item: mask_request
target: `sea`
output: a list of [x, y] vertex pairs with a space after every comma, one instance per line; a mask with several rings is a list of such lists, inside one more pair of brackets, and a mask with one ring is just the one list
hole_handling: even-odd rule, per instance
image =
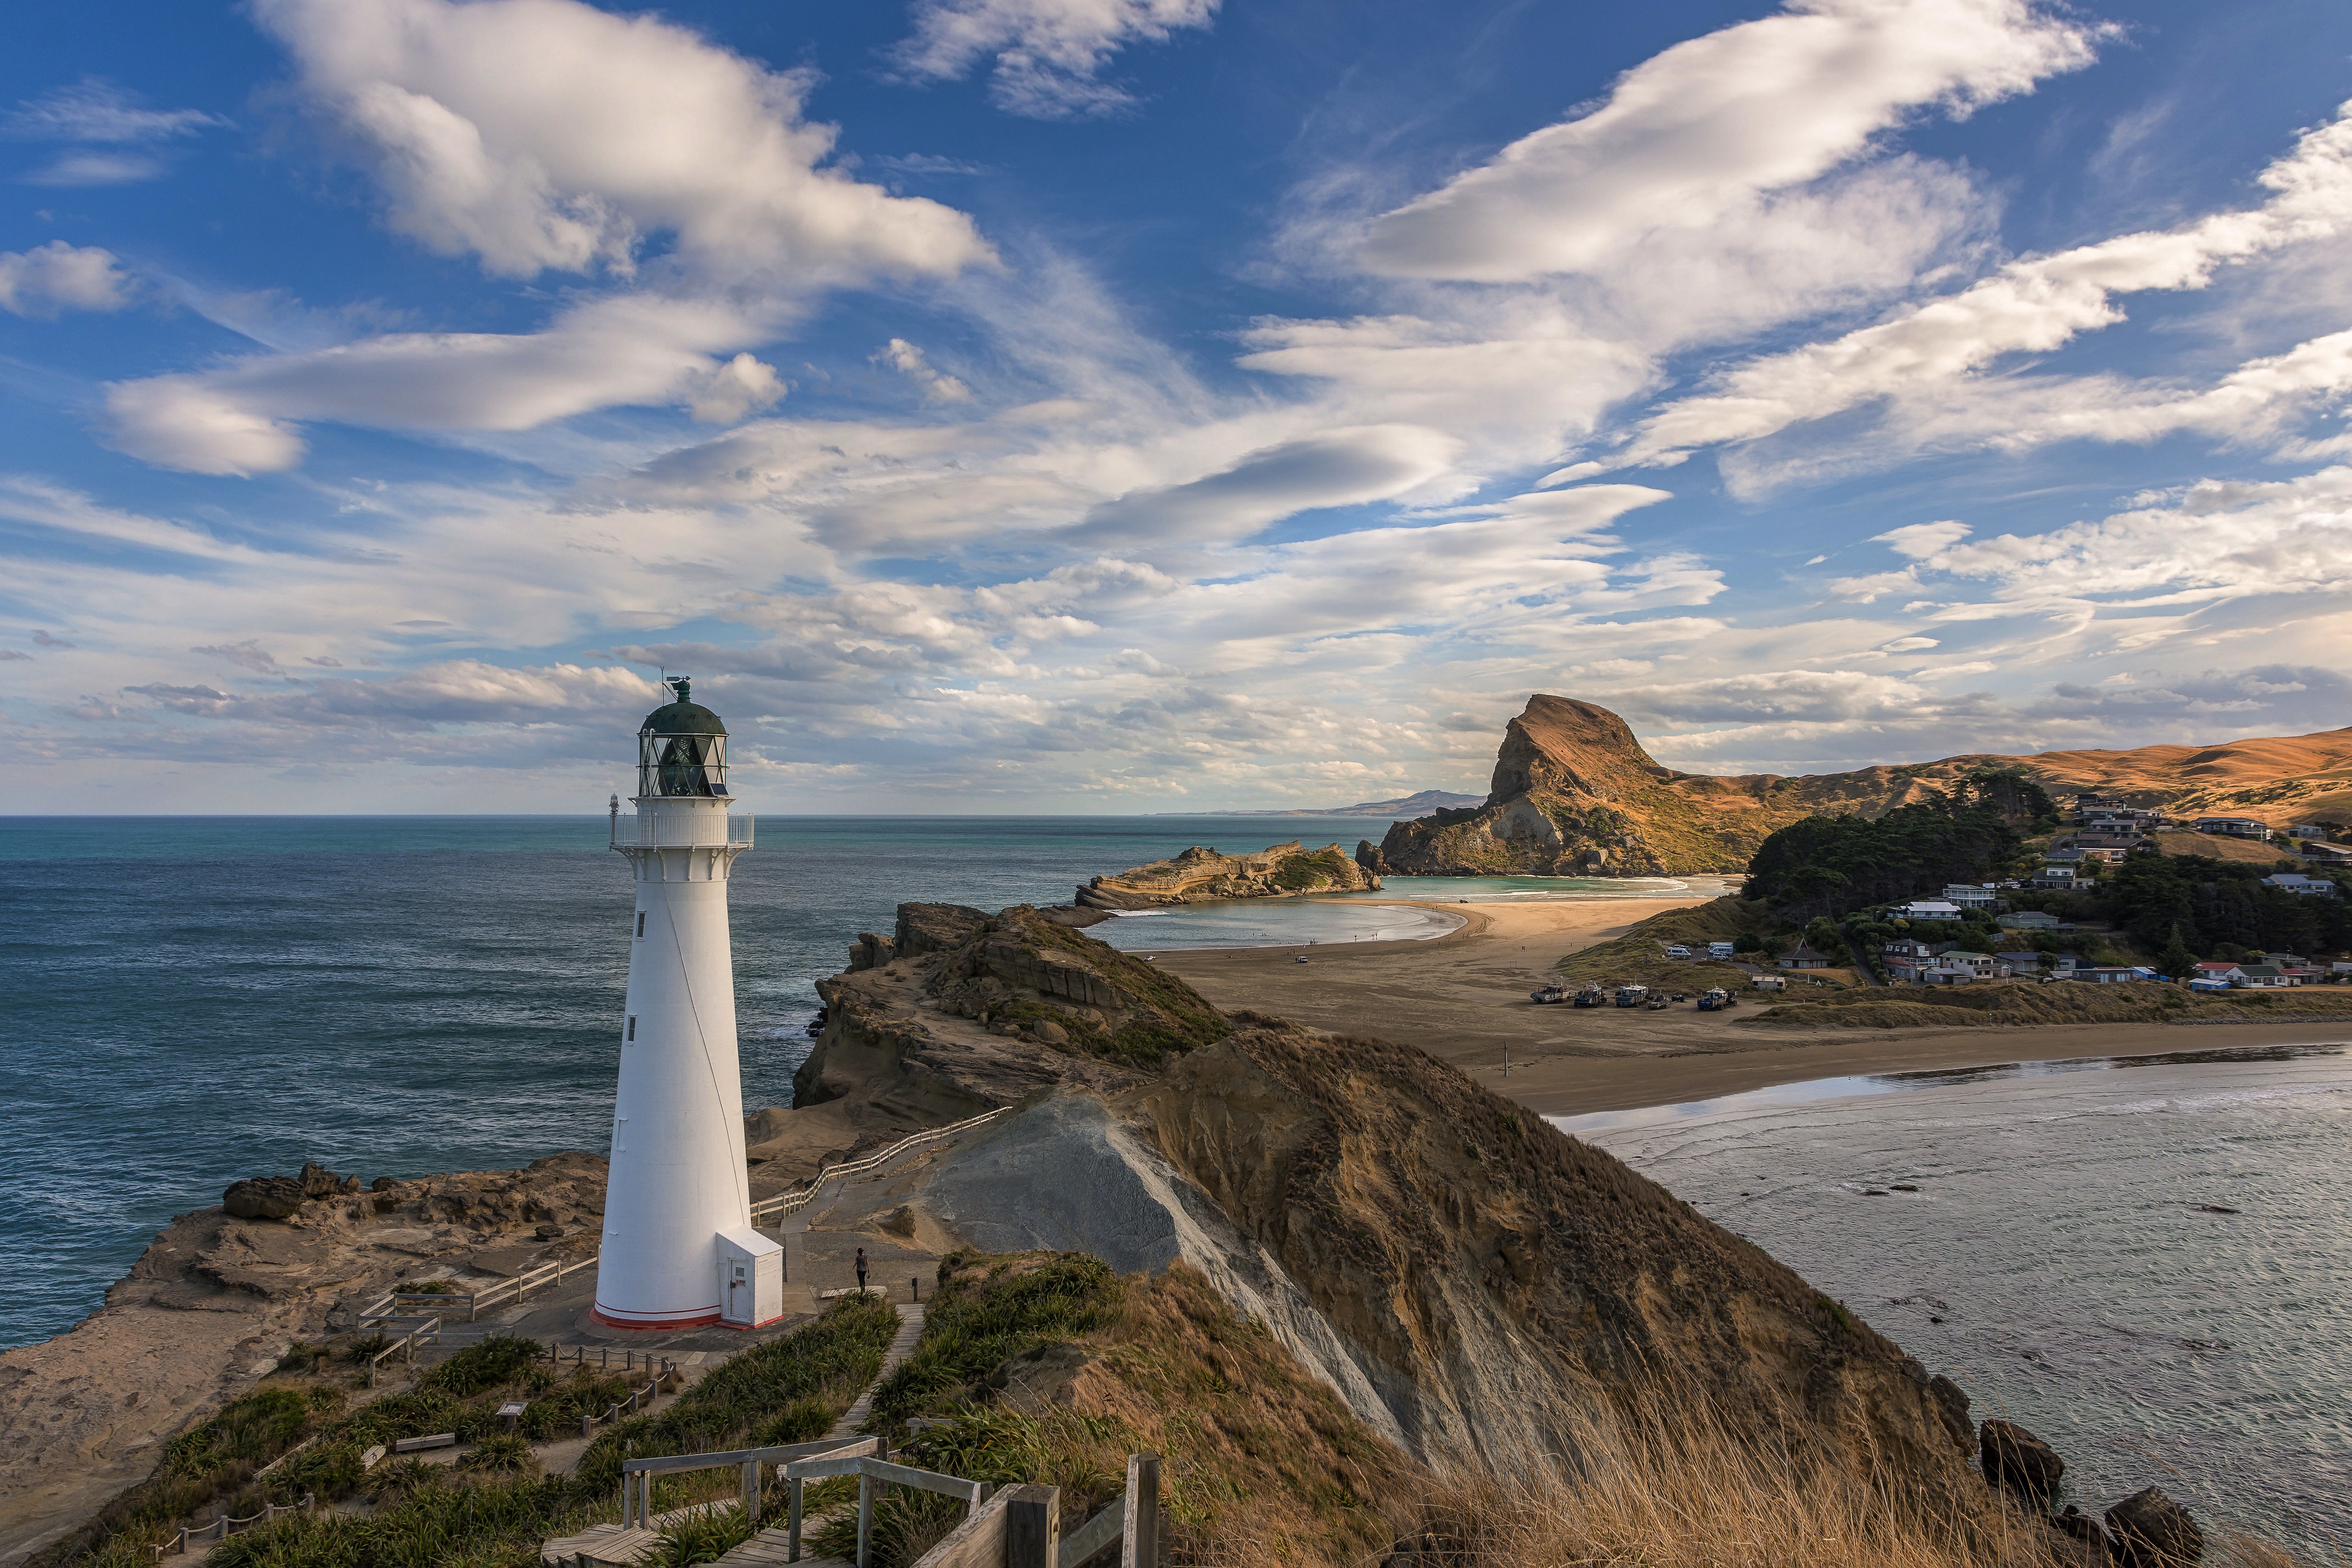
[[2352, 1187], [2343, 1174], [2352, 1145], [2352, 1044], [2194, 1051], [1816, 1081], [1702, 1103], [1553, 1121], [1564, 1130], [1610, 1150], [1727, 1228], [1748, 1238], [1972, 1395], [1976, 1418], [2011, 1418], [2052, 1444], [2068, 1463], [2065, 1496], [2094, 1514], [2142, 1486], [2159, 1485], [2210, 1524], [2259, 1533], [2332, 1563], [2352, 1543]]
[[[0, 1291], [0, 1349], [60, 1333], [94, 1309], [159, 1228], [241, 1177], [318, 1163], [367, 1178], [516, 1166], [558, 1149], [605, 1150], [626, 969], [631, 884], [602, 818], [0, 819], [0, 1198], [13, 1224], [11, 1265]], [[1973, 1394], [1978, 1413], [2015, 1418], [2058, 1445], [2085, 1508], [2155, 1481], [2216, 1518], [2321, 1547], [2352, 1542], [2352, 1192], [2342, 1176], [2352, 1127], [2352, 1050], [2320, 1039], [2303, 1050], [2189, 1054], [1840, 1080], [1566, 1123], [1759, 1243]], [[1205, 844], [1230, 852], [1381, 837], [1385, 818], [766, 818], [735, 869], [731, 902], [745, 1104], [788, 1104], [822, 977], [837, 971], [858, 932], [889, 932], [900, 901], [1063, 904], [1080, 882]], [[1572, 879], [1412, 879], [1376, 896], [1266, 901], [1115, 918], [1090, 930], [1126, 950], [1428, 938], [1453, 927], [1460, 903], [1658, 894], [1679, 885]]]

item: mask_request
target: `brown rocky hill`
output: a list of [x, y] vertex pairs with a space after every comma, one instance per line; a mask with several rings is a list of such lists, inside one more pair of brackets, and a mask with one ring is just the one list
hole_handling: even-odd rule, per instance
[[2135, 804], [2179, 812], [2227, 811], [2279, 822], [2335, 819], [2352, 821], [2352, 727], [2299, 737], [2241, 741], [2215, 747], [2158, 746], [2131, 750], [1965, 755], [1921, 764], [1885, 765], [1834, 774], [1717, 776], [1680, 772], [1656, 763], [1620, 716], [1588, 702], [1540, 694], [1507, 726], [1486, 805], [1394, 824], [1380, 845], [1360, 845], [1358, 860], [1374, 873], [1400, 874], [1677, 874], [1740, 869], [1769, 833], [1810, 815], [1856, 812], [1870, 817], [1940, 794], [1966, 776], [1988, 768], [2019, 768], [2057, 795], [2098, 789]]
[[1719, 1227], [1608, 1154], [1574, 1139], [1412, 1047], [1258, 1026], [1190, 1054], [1127, 1103], [1169, 1159], [1302, 1290], [1346, 1343], [1410, 1449], [1435, 1461], [1469, 1449], [1505, 1474], [1623, 1436], [1653, 1398], [1706, 1412], [1731, 1430], [1958, 1500], [1971, 1493], [1969, 1399], [1759, 1249]]

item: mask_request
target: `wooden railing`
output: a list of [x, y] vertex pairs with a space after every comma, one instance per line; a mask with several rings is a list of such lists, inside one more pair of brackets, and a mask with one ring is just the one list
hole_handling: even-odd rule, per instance
[[[919, 1560], [914, 1568], [1079, 1568], [1117, 1545], [1122, 1568], [1158, 1568], [1160, 1547], [1159, 1457], [1139, 1453], [1130, 1457], [1126, 1492], [1066, 1537], [1060, 1535], [1059, 1489], [1039, 1485], [1009, 1486], [970, 1514], [962, 1525]], [[866, 1563], [861, 1537], [860, 1568]]]
[[921, 1144], [961, 1134], [1003, 1116], [1010, 1107], [1001, 1107], [966, 1120], [920, 1132], [853, 1161], [820, 1171], [806, 1186], [755, 1202], [750, 1208], [753, 1226], [770, 1226], [805, 1207], [826, 1183], [845, 1179], [866, 1172]]
[[877, 1453], [869, 1456], [826, 1455], [786, 1464], [782, 1472], [788, 1488], [787, 1562], [800, 1561], [803, 1518], [803, 1488], [806, 1480], [854, 1475], [858, 1479], [855, 1568], [870, 1568], [870, 1542], [875, 1487], [877, 1483], [901, 1486], [963, 1499], [967, 1505], [967, 1522], [979, 1512], [992, 1490], [991, 1484], [890, 1462], [881, 1456], [881, 1444], [876, 1439]]
[[222, 1514], [206, 1526], [181, 1528], [170, 1540], [151, 1544], [150, 1551], [158, 1562], [163, 1556], [184, 1554], [191, 1542], [216, 1542], [226, 1540], [232, 1532], [257, 1524], [267, 1524], [279, 1512], [290, 1513], [311, 1511], [316, 1507], [315, 1493], [306, 1493], [299, 1502], [287, 1505], [265, 1504], [264, 1509], [257, 1514], [239, 1519]]
[[[760, 1516], [761, 1490], [760, 1469], [766, 1464], [786, 1465], [819, 1457], [834, 1458], [879, 1456], [885, 1448], [881, 1438], [827, 1438], [801, 1444], [677, 1456], [661, 1456], [624, 1460], [623, 1469], [622, 1528], [653, 1529], [652, 1491], [656, 1475], [737, 1467], [741, 1470], [742, 1504], [747, 1519], [756, 1523]], [[797, 1521], [798, 1487], [794, 1487], [794, 1517]]]

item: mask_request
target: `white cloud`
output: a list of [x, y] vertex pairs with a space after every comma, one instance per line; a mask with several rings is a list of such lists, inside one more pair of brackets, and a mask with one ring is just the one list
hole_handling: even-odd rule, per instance
[[1134, 101], [1130, 93], [1100, 75], [1115, 53], [1130, 44], [1165, 42], [1176, 30], [1205, 28], [1213, 24], [1220, 0], [916, 0], [914, 33], [894, 51], [898, 66], [915, 78], [961, 78], [983, 60], [991, 62], [991, 97], [1000, 109], [1016, 114], [1050, 120], [1113, 111]]
[[1971, 581], [1987, 584], [1990, 600], [1948, 603], [1931, 619], [1979, 620], [1986, 611], [2040, 612], [2069, 608], [2093, 612], [2197, 606], [2257, 596], [2352, 592], [2352, 468], [2334, 467], [2289, 480], [2262, 483], [2209, 482], [2193, 486], [2171, 504], [2150, 505], [2033, 535], [1970, 538], [1958, 523], [1920, 525], [1879, 536], [1914, 563], [1896, 575], [1905, 586], [1921, 587], [1934, 575], [1947, 580], [1935, 591], [1962, 595]]
[[[1817, 420], [1881, 399], [1928, 405], [2007, 354], [2053, 352], [2079, 336], [2125, 319], [2116, 297], [2136, 291], [2202, 289], [2219, 268], [2294, 244], [2331, 236], [2352, 223], [2352, 104], [2333, 121], [2301, 136], [2294, 151], [2264, 171], [2261, 182], [2274, 193], [2261, 208], [2214, 214], [2179, 229], [2127, 235], [2054, 255], [2021, 259], [1955, 294], [1906, 309], [1890, 320], [1744, 365], [1719, 375], [1707, 392], [1673, 402], [1647, 419], [1616, 463], [1672, 465], [1699, 447], [1760, 440], [1802, 422]], [[2281, 377], [2307, 390], [2315, 373], [2332, 388], [2341, 355], [2333, 348], [2314, 353], [2325, 365], [2248, 366], [2246, 384], [2218, 389], [2215, 398], [2174, 412], [2180, 423], [2226, 423], [2230, 410], [2267, 406]], [[2119, 409], [2111, 419], [2086, 418], [2082, 434], [2125, 428], [2128, 415]], [[2004, 402], [2020, 395], [2013, 382], [2000, 393]]]
[[688, 408], [694, 418], [706, 423], [736, 423], [752, 412], [772, 406], [783, 398], [787, 390], [772, 366], [761, 361], [749, 353], [741, 351], [713, 372], [694, 395]]
[[1696, 233], [1757, 214], [1761, 197], [1808, 183], [1864, 153], [1874, 137], [1922, 106], [1939, 105], [1955, 113], [2031, 90], [2038, 78], [2090, 63], [2094, 31], [2025, 0], [1801, 0], [1782, 15], [1725, 28], [1665, 50], [1622, 77], [1599, 109], [1522, 138], [1488, 162], [1378, 220], [1364, 243], [1367, 265], [1388, 275], [1498, 282], [1607, 269], [1643, 238], [1661, 232]]
[[76, 247], [56, 239], [26, 252], [0, 252], [0, 308], [20, 316], [52, 317], [66, 309], [113, 311], [129, 303], [129, 278], [120, 270], [115, 255], [100, 247]]
[[835, 131], [801, 118], [806, 79], [771, 71], [655, 16], [618, 16], [571, 0], [257, 0], [256, 16], [295, 53], [303, 92], [369, 149], [396, 228], [442, 254], [475, 254], [490, 273], [524, 277], [546, 269], [583, 272], [602, 264], [627, 271], [648, 235], [674, 234], [678, 258], [699, 272], [803, 290], [877, 276], [947, 276], [988, 256], [966, 216], [927, 199], [897, 197], [827, 166]]
[[611, 404], [686, 404], [700, 417], [725, 423], [782, 395], [772, 370], [746, 356], [720, 363], [711, 357], [761, 334], [758, 326], [724, 306], [626, 294], [583, 305], [559, 317], [543, 331], [526, 334], [389, 334], [310, 352], [255, 357], [215, 371], [111, 384], [106, 397], [116, 444], [150, 463], [197, 472], [245, 476], [292, 467], [305, 450], [296, 422], [328, 420], [387, 429], [424, 431], [520, 431]]
[[1885, 542], [1898, 554], [1914, 560], [1933, 556], [1947, 547], [1969, 536], [1972, 529], [1967, 525], [1952, 519], [1902, 527], [1873, 537], [1874, 542]]
[[223, 119], [196, 110], [158, 110], [143, 107], [135, 96], [105, 78], [91, 77], [69, 87], [61, 87], [23, 101], [0, 120], [0, 134], [18, 139], [121, 144], [163, 141], [192, 134], [202, 129], [227, 124]]
[[894, 338], [872, 356], [872, 362], [888, 365], [920, 389], [927, 402], [967, 402], [972, 397], [969, 386], [959, 379], [936, 369], [929, 361], [922, 349], [903, 339]]

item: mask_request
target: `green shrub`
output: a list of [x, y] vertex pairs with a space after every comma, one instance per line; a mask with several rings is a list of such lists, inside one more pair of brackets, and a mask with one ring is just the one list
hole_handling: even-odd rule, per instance
[[476, 1344], [461, 1349], [425, 1375], [420, 1385], [443, 1391], [462, 1398], [519, 1380], [530, 1372], [540, 1369], [549, 1352], [535, 1340], [494, 1334]]
[[757, 1528], [740, 1507], [710, 1509], [665, 1526], [659, 1532], [659, 1543], [650, 1557], [638, 1559], [641, 1563], [656, 1564], [662, 1568], [690, 1568], [694, 1565], [713, 1563], [735, 1547], [751, 1539]]
[[500, 1475], [536, 1475], [540, 1469], [540, 1462], [528, 1441], [520, 1435], [499, 1432], [477, 1439], [457, 1462], [457, 1469]]

